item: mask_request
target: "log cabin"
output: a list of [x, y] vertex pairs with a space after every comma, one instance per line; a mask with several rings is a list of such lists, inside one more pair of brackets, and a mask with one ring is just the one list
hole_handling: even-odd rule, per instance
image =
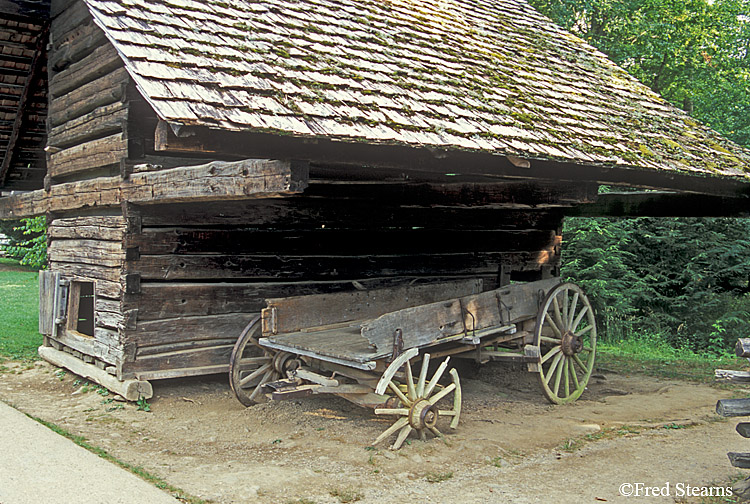
[[[483, 289], [559, 275], [561, 225], [565, 215], [746, 215], [748, 208], [750, 154], [663, 100], [585, 42], [558, 27], [521, 0], [485, 0], [436, 2], [337, 0], [52, 0], [46, 14], [29, 19], [29, 1], [0, 0], [1, 69], [0, 174], [0, 219], [47, 215], [50, 268], [40, 276], [40, 332], [46, 336], [40, 353], [80, 374], [86, 374], [131, 398], [151, 395], [149, 380], [227, 372], [230, 350], [243, 327], [271, 298], [479, 278]], [[645, 192], [598, 196], [600, 185], [635, 187]]]

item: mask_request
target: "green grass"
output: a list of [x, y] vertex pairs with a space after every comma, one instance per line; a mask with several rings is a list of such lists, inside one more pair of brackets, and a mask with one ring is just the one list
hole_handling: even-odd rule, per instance
[[642, 336], [613, 342], [597, 341], [596, 367], [601, 370], [610, 370], [625, 374], [636, 373], [652, 376], [706, 383], [714, 383], [714, 370], [718, 368], [725, 369], [743, 369], [748, 367], [748, 360], [736, 358], [728, 349], [724, 355], [709, 354], [699, 354], [686, 349], [675, 349], [655, 336]]
[[4, 258], [0, 258], [0, 359], [5, 358], [16, 360], [33, 360], [37, 358], [37, 348], [42, 342], [42, 337], [38, 332], [38, 273], [32, 269], [19, 265], [14, 261]]

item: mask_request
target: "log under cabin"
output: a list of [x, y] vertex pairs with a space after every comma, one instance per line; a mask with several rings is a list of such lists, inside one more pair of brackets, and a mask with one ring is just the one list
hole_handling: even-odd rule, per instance
[[[243, 328], [270, 298], [469, 278], [480, 278], [486, 291], [515, 280], [532, 280], [558, 275], [562, 221], [565, 214], [602, 213], [680, 215], [696, 211], [692, 198], [707, 198], [715, 215], [747, 212], [750, 154], [662, 100], [593, 48], [551, 23], [522, 0], [423, 2], [187, 0], [52, 0], [48, 24], [17, 21], [22, 14], [2, 11], [0, 70], [0, 155], [1, 219], [45, 214], [49, 225], [49, 270], [41, 275], [40, 331], [49, 345], [112, 375], [114, 380], [144, 380], [226, 372], [232, 346]], [[637, 202], [597, 198], [599, 184], [667, 191], [642, 195]], [[0, 6], [24, 6], [27, 2], [0, 0]]]

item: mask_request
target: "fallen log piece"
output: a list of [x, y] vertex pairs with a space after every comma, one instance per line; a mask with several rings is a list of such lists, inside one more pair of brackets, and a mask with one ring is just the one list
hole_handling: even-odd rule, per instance
[[750, 453], [729, 452], [727, 455], [730, 460], [730, 462], [734, 467], [741, 468], [750, 469]]
[[746, 438], [750, 438], [750, 422], [742, 422], [737, 424], [736, 429], [736, 430], [741, 436]]
[[744, 371], [727, 370], [719, 369], [715, 369], [715, 378], [718, 380], [724, 380], [732, 382], [741, 383], [746, 383], [750, 382], [750, 372]]
[[743, 357], [750, 358], [750, 338], [739, 338], [735, 348], [735, 352], [737, 357]]
[[74, 373], [80, 376], [96, 383], [106, 388], [112, 392], [120, 395], [129, 401], [136, 401], [140, 399], [150, 399], [153, 395], [153, 390], [151, 384], [147, 381], [141, 381], [132, 379], [121, 381], [117, 379], [105, 371], [92, 364], [88, 364], [64, 352], [50, 347], [40, 346], [38, 350], [39, 355], [47, 361], [57, 366], [65, 368]]
[[750, 416], [750, 398], [744, 398], [740, 399], [722, 399], [717, 402], [716, 407], [716, 413], [721, 416], [725, 417], [746, 416]]

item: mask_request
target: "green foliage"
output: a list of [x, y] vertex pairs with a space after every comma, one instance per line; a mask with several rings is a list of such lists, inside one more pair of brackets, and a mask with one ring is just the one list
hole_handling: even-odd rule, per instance
[[742, 219], [698, 218], [683, 219], [647, 218], [621, 220], [601, 219], [567, 219], [563, 234], [563, 276], [582, 285], [593, 300], [605, 337], [611, 341], [646, 334], [657, 334], [674, 348], [687, 348], [695, 351], [721, 353], [723, 349], [730, 348], [738, 337], [745, 337], [750, 329], [750, 229], [750, 221]]
[[750, 0], [554, 0], [531, 0], [531, 4], [556, 22], [601, 50], [615, 62], [669, 101], [681, 107], [698, 119], [736, 142], [746, 145], [750, 144], [750, 16]]
[[[10, 244], [2, 246], [8, 256], [19, 260], [21, 265], [28, 265], [40, 269], [45, 269], [47, 262], [47, 225], [45, 215], [21, 220], [19, 225], [14, 227], [15, 235], [10, 235]], [[21, 237], [17, 237], [19, 232]]]

